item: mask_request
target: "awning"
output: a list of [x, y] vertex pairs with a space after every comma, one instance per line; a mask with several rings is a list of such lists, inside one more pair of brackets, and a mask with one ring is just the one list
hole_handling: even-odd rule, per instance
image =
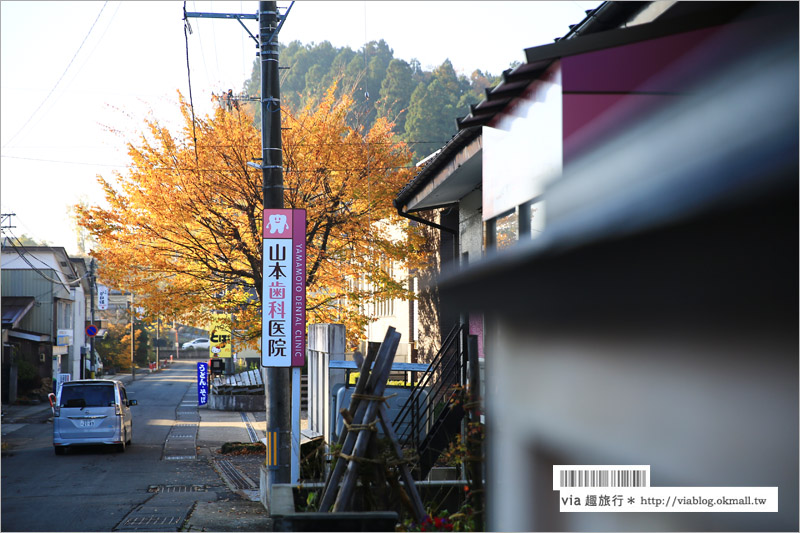
[[2, 327], [12, 329], [18, 327], [20, 322], [35, 304], [35, 297], [2, 297]]
[[10, 330], [7, 332], [9, 337], [17, 338], [41, 343], [49, 343], [51, 340], [51, 336], [46, 334], [42, 334], [27, 332]]

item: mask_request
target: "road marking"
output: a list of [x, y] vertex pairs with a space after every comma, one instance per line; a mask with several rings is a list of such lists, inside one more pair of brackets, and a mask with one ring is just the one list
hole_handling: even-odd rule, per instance
[[2, 429], [1, 434], [3, 435], [7, 435], [23, 427], [28, 424], [10, 424], [4, 423], [0, 426]]

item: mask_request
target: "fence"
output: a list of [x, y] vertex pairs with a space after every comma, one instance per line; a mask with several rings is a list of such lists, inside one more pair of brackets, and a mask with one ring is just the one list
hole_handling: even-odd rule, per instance
[[307, 359], [308, 375], [308, 430], [309, 436], [323, 436], [326, 442], [331, 442], [331, 430], [333, 422], [333, 414], [331, 410], [331, 390], [334, 385], [345, 382], [345, 369], [330, 370], [330, 361], [345, 361], [345, 329], [343, 324], [309, 324], [308, 329]]

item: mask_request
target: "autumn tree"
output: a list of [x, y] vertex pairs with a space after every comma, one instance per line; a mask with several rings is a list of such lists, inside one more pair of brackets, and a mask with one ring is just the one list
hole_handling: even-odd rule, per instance
[[[107, 325], [107, 334], [102, 338], [98, 338], [95, 342], [95, 348], [99, 354], [106, 370], [113, 368], [117, 370], [130, 371], [131, 361], [131, 344], [130, 325], [125, 323], [112, 323]], [[134, 330], [136, 341], [135, 359], [138, 364], [143, 365], [147, 363], [147, 336], [142, 323], [136, 323]]]
[[[219, 109], [211, 116], [197, 117], [193, 124], [190, 106], [179, 98], [185, 124], [177, 135], [153, 119], [145, 121], [146, 129], [137, 143], [129, 143], [130, 168], [110, 179], [99, 177], [108, 206], [76, 206], [80, 221], [99, 245], [93, 252], [108, 283], [135, 292], [138, 303], [151, 314], [205, 323], [215, 311], [234, 319], [234, 329], [250, 342], [260, 336], [260, 306], [262, 286], [262, 179], [260, 171], [247, 165], [261, 154], [260, 134], [246, 108], [229, 112]], [[363, 304], [373, 300], [408, 296], [405, 280], [390, 276], [388, 266], [415, 267], [421, 261], [421, 236], [392, 209], [392, 199], [411, 177], [410, 156], [406, 146], [392, 141], [392, 122], [378, 118], [369, 130], [348, 125], [354, 102], [352, 95], [338, 95], [335, 83], [316, 106], [283, 114], [284, 207], [307, 209], [307, 322], [344, 322], [351, 346], [362, 336], [369, 317], [363, 313]]]

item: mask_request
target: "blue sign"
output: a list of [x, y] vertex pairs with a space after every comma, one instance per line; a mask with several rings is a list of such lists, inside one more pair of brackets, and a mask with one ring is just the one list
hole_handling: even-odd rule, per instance
[[87, 326], [85, 331], [86, 331], [87, 336], [92, 337], [96, 336], [98, 332], [98, 330], [97, 326], [93, 325], [88, 325], [90, 326]]
[[208, 401], [208, 392], [209, 388], [208, 384], [209, 368], [207, 362], [197, 362], [197, 367], [198, 400], [198, 406], [206, 405]]

